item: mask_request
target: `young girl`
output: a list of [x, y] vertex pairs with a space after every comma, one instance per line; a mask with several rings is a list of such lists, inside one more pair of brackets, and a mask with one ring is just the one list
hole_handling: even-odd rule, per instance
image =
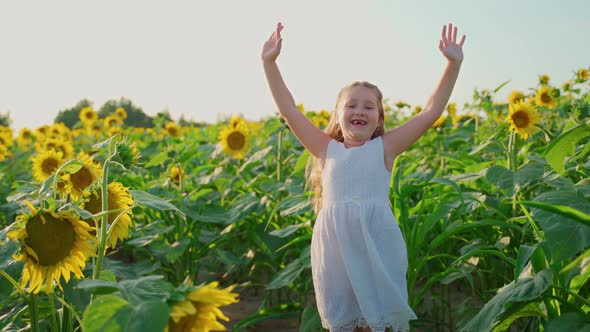
[[262, 52], [263, 67], [272, 94], [280, 113], [301, 143], [315, 158], [315, 171], [311, 172], [311, 181], [315, 186], [317, 219], [314, 226], [311, 247], [312, 273], [317, 305], [323, 327], [333, 332], [409, 330], [409, 321], [417, 318], [409, 306], [406, 281], [407, 257], [405, 242], [389, 205], [389, 186], [392, 168], [395, 158], [420, 138], [441, 115], [455, 84], [463, 58], [462, 48], [465, 36], [457, 44], [457, 28], [451, 25], [443, 26], [439, 49], [448, 61], [441, 79], [424, 109], [404, 124], [388, 132], [384, 132], [384, 112], [381, 93], [377, 87], [367, 82], [355, 82], [343, 88], [338, 95], [336, 104], [325, 132], [314, 126], [297, 108], [293, 98], [282, 78], [276, 62], [282, 43], [281, 33], [283, 26], [279, 22], [275, 31], [265, 43]]

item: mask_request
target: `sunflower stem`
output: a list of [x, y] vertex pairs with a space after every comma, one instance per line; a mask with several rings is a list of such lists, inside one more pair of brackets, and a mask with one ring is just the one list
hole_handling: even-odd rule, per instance
[[49, 303], [51, 314], [51, 331], [59, 331], [57, 317], [57, 312], [55, 306], [54, 300], [55, 294], [52, 292], [48, 294], [49, 299]]
[[36, 294], [31, 293], [29, 299], [29, 304], [28, 302], [31, 318], [31, 324], [30, 322], [32, 332], [36, 332], [39, 331], [38, 324], [38, 295]]
[[[98, 255], [94, 271], [93, 272], [93, 279], [97, 279], [100, 277], [100, 273], [102, 266], [102, 262], [105, 250], [107, 236], [108, 214], [104, 214], [101, 219], [100, 228], [97, 233], [99, 242], [98, 251]], [[109, 157], [105, 160], [103, 168], [103, 180], [101, 185], [102, 205], [102, 211], [108, 211], [108, 172], [111, 158], [110, 154]]]
[[281, 156], [283, 133], [283, 128], [281, 128], [278, 133], [277, 153], [277, 182], [280, 182], [281, 178]]

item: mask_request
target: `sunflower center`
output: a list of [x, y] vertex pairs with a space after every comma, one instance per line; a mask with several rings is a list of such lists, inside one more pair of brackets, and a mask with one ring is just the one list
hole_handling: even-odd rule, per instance
[[69, 221], [55, 217], [49, 213], [43, 213], [44, 222], [38, 214], [29, 220], [26, 226], [27, 236], [26, 243], [36, 254], [39, 260], [38, 264], [45, 266], [54, 265], [69, 255], [74, 246], [75, 234], [72, 224]]
[[72, 174], [70, 178], [73, 185], [76, 189], [83, 189], [91, 185], [94, 179], [93, 175], [91, 173], [86, 166], [84, 166], [77, 172], [73, 174]]
[[541, 96], [541, 100], [545, 103], [550, 103], [552, 101], [552, 97], [547, 93], [542, 93]]
[[517, 111], [519, 112], [514, 113], [512, 117], [514, 123], [516, 127], [520, 128], [524, 128], [527, 127], [530, 121], [529, 117], [527, 113], [522, 111]]
[[93, 114], [88, 112], [85, 114], [85, 115], [87, 119], [93, 119]]
[[179, 134], [177, 129], [173, 127], [169, 127], [167, 130], [168, 134], [171, 136], [175, 137], [179, 135]]
[[245, 143], [245, 138], [243, 134], [237, 131], [230, 133], [227, 138], [227, 142], [229, 147], [233, 150], [240, 150], [244, 147]]
[[59, 164], [59, 163], [56, 159], [52, 158], [48, 158], [44, 160], [43, 161], [41, 165], [42, 171], [46, 174], [51, 174], [58, 168]]

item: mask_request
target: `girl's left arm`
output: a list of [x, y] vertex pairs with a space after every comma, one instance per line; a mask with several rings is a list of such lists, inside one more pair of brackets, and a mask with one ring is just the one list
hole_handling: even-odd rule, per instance
[[456, 42], [457, 28], [449, 24], [447, 32], [447, 26], [443, 27], [441, 40], [439, 42], [439, 49], [448, 61], [444, 72], [433, 93], [425, 106], [423, 111], [419, 113], [402, 125], [384, 134], [383, 139], [386, 159], [391, 161], [418, 140], [436, 121], [441, 115], [449, 99], [458, 76], [463, 58], [463, 54], [462, 47], [465, 40], [465, 34], [459, 43]]

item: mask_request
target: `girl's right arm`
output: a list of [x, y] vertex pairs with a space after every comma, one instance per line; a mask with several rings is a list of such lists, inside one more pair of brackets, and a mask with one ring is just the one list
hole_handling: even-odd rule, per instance
[[276, 59], [280, 53], [282, 41], [280, 33], [283, 28], [282, 24], [278, 22], [276, 30], [265, 43], [262, 53], [262, 60], [265, 73], [273, 98], [281, 115], [285, 120], [295, 135], [306, 149], [315, 157], [321, 159], [325, 159], [326, 150], [331, 137], [317, 127], [299, 111], [295, 104], [295, 102], [284, 81], [276, 63]]

